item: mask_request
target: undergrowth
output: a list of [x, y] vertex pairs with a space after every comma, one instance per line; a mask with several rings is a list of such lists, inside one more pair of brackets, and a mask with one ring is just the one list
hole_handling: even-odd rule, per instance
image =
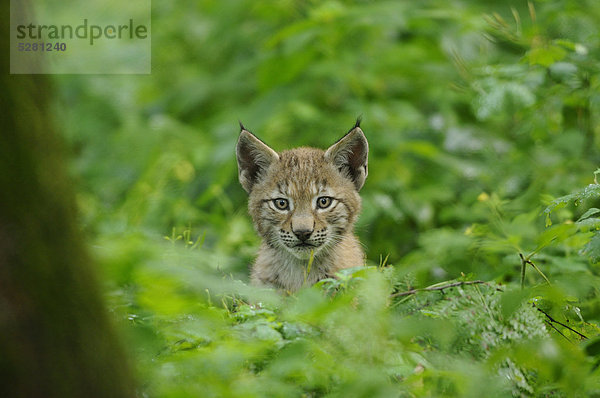
[[[152, 76], [54, 76], [58, 95], [54, 106], [72, 161], [83, 234], [90, 235], [112, 311], [136, 363], [141, 397], [387, 397], [600, 396], [600, 340], [597, 333], [600, 320], [600, 186], [590, 173], [600, 164], [600, 2], [593, 0], [486, 2], [474, 0], [429, 1], [347, 0], [261, 2], [237, 0], [197, 0], [193, 7], [181, 2], [152, 2]], [[362, 209], [355, 231], [367, 252], [368, 267], [349, 270], [290, 296], [248, 286], [248, 268], [260, 243], [246, 211], [247, 195], [238, 183], [235, 150], [239, 118], [277, 150], [300, 146], [328, 147], [360, 114], [369, 144], [369, 176], [361, 193]]]
[[[255, 289], [209, 265], [213, 260], [202, 247], [203, 233], [194, 238], [189, 227], [167, 238], [168, 246], [150, 245], [143, 239], [135, 250], [145, 251], [147, 269], [130, 269], [133, 285], [114, 286], [110, 304], [129, 336], [143, 382], [142, 392], [151, 396], [280, 397], [301, 396], [380, 397], [401, 396], [600, 396], [600, 343], [598, 323], [598, 278], [595, 272], [598, 230], [588, 228], [597, 222], [598, 210], [590, 207], [574, 222], [557, 211], [575, 203], [585, 207], [598, 200], [596, 183], [550, 202], [540, 216], [557, 218], [537, 238], [536, 248], [525, 255], [509, 245], [500, 245], [512, 253], [514, 277], [485, 281], [466, 275], [427, 286], [418, 286], [418, 270], [390, 265], [382, 258], [377, 265], [342, 270], [334, 277], [290, 295], [268, 289]], [[492, 243], [503, 239], [490, 230], [484, 233], [475, 226], [469, 233], [473, 242], [470, 251], [499, 250]], [[572, 250], [580, 267], [564, 267], [556, 254]], [[99, 251], [129, 257], [130, 245], [120, 247], [117, 240], [110, 251]], [[105, 260], [119, 265], [119, 258], [111, 257]]]

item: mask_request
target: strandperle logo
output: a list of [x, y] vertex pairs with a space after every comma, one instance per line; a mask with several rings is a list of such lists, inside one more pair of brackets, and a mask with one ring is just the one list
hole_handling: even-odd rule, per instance
[[151, 74], [152, 24], [150, 0], [128, 0], [124, 2], [116, 2], [112, 0], [30, 0], [25, 2], [31, 6], [25, 7], [23, 0], [10, 0], [10, 68], [12, 74]]
[[88, 24], [88, 19], [83, 19], [83, 23], [74, 27], [73, 25], [41, 25], [31, 23], [27, 25], [21, 24], [16, 27], [16, 39], [47, 40], [81, 39], [88, 40], [89, 44], [93, 46], [95, 41], [102, 39], [114, 40], [115, 39], [146, 39], [148, 36], [148, 29], [146, 25], [142, 24], [135, 24], [133, 19], [129, 19], [128, 23], [124, 24], [110, 24], [102, 25]]

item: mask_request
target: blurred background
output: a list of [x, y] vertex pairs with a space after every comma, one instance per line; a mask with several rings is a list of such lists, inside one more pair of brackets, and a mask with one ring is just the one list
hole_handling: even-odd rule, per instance
[[[598, 162], [598, 57], [600, 5], [595, 2], [570, 0], [529, 2], [482, 1], [292, 1], [262, 2], [226, 1], [154, 2], [152, 12], [152, 74], [148, 76], [56, 76], [56, 116], [71, 153], [71, 173], [75, 177], [85, 233], [97, 240], [122, 241], [132, 237], [157, 242], [187, 229], [203, 240], [202, 248], [217, 256], [207, 263], [243, 280], [259, 242], [246, 211], [246, 194], [238, 183], [234, 149], [240, 121], [278, 151], [300, 145], [327, 147], [349, 129], [359, 115], [371, 148], [369, 178], [362, 192], [363, 211], [356, 229], [372, 263], [388, 255], [391, 264], [426, 260], [437, 277], [454, 276], [460, 272], [476, 272], [481, 278], [494, 278], [508, 270], [501, 256], [487, 257], [484, 264], [474, 257], [482, 253], [466, 254], [474, 239], [464, 232], [474, 223], [487, 222], [493, 215], [488, 201], [510, 202], [502, 215], [510, 222], [513, 214], [529, 213], [529, 229], [544, 228], [544, 217], [536, 217], [544, 205], [544, 195], [558, 196], [591, 182]], [[520, 239], [528, 239], [527, 231], [518, 231]]]
[[[69, 170], [76, 187], [82, 234], [89, 238], [110, 308], [127, 336], [128, 347], [135, 354], [143, 390], [154, 396], [197, 396], [210, 389], [212, 396], [323, 395], [333, 382], [342, 396], [390, 396], [386, 380], [415, 381], [404, 385], [408, 390], [442, 396], [471, 387], [472, 396], [488, 395], [481, 388], [511, 382], [514, 396], [542, 395], [550, 389], [519, 373], [516, 364], [499, 359], [493, 366], [465, 359], [450, 336], [462, 336], [476, 347], [473, 358], [488, 358], [478, 343], [484, 340], [487, 350], [505, 339], [487, 340], [488, 324], [469, 335], [479, 320], [449, 325], [404, 322], [402, 317], [428, 307], [427, 301], [400, 301], [404, 307], [385, 307], [388, 293], [464, 277], [518, 286], [522, 264], [518, 253], [529, 254], [556, 289], [544, 296], [591, 335], [596, 335], [600, 309], [598, 282], [600, 238], [589, 244], [600, 222], [596, 217], [588, 227], [572, 227], [597, 198], [583, 206], [567, 201], [544, 212], [553, 199], [592, 184], [599, 162], [600, 60], [600, 2], [594, 0], [516, 1], [443, 0], [411, 1], [278, 1], [200, 0], [152, 3], [152, 73], [148, 75], [55, 75], [52, 107], [70, 157]], [[356, 228], [371, 265], [392, 264], [390, 285], [369, 284], [374, 302], [359, 312], [347, 311], [346, 301], [331, 310], [317, 294], [305, 293], [303, 308], [270, 311], [250, 306], [236, 313], [235, 292], [247, 292], [248, 270], [260, 243], [246, 210], [247, 196], [238, 182], [235, 152], [239, 121], [277, 151], [301, 145], [326, 148], [352, 127], [358, 115], [370, 145], [369, 176], [361, 192], [364, 207]], [[589, 387], [583, 353], [568, 345], [553, 348], [561, 355], [545, 358], [544, 345], [532, 345], [513, 358], [526, 366], [548, 366], [535, 371], [569, 390]], [[326, 332], [286, 351], [276, 351], [307, 331], [291, 321], [308, 320]], [[518, 336], [533, 336], [546, 325], [534, 315], [523, 318]], [[350, 337], [328, 347], [327, 328], [334, 322], [346, 326]], [[498, 304], [464, 298], [462, 315], [497, 308]], [[370, 352], [346, 352], [358, 339], [374, 343]], [[541, 273], [527, 271], [526, 286], [544, 285]], [[436, 344], [416, 336], [447, 330]], [[445, 308], [425, 314], [425, 321], [452, 312]], [[516, 297], [511, 312], [526, 298], [542, 294], [538, 291]], [[451, 357], [425, 357], [439, 348]], [[314, 367], [306, 370], [307, 351]]]

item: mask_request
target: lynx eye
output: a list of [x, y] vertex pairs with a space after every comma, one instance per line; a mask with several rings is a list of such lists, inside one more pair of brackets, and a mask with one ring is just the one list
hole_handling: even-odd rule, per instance
[[273, 199], [273, 202], [276, 208], [280, 210], [288, 210], [289, 208], [289, 202], [287, 199], [281, 198], [276, 198], [278, 199]]
[[317, 207], [321, 209], [324, 209], [330, 206], [332, 202], [332, 198], [331, 197], [323, 196], [324, 197], [319, 197], [317, 200]]

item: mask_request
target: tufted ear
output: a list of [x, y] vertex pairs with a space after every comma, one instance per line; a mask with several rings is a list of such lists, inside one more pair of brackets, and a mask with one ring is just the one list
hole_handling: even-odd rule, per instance
[[352, 181], [358, 192], [362, 187], [368, 174], [368, 142], [363, 132], [360, 127], [360, 118], [351, 130], [347, 134], [334, 144], [328, 148], [325, 154], [325, 158], [333, 163], [344, 176]]
[[240, 124], [241, 130], [236, 149], [236, 153], [238, 166], [238, 174], [240, 183], [245, 190], [250, 193], [254, 185], [262, 179], [266, 170], [273, 161], [277, 161], [279, 157], [277, 153], [247, 130]]

